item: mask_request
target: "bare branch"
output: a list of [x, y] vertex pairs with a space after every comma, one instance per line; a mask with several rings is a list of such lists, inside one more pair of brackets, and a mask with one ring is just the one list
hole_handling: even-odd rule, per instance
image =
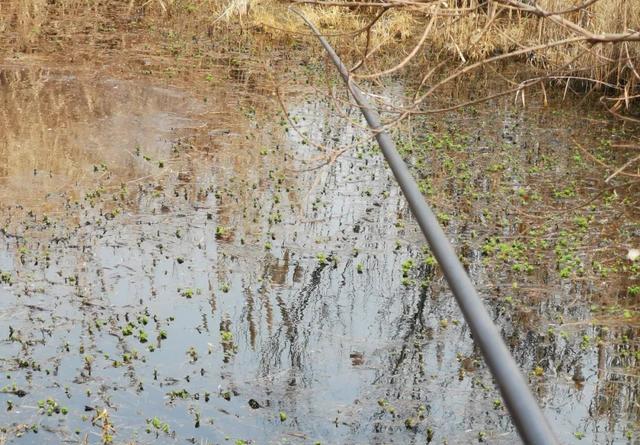
[[411, 52], [400, 63], [389, 69], [379, 72], [370, 74], [360, 75], [354, 74], [353, 77], [358, 78], [364, 79], [368, 79], [372, 78], [379, 77], [390, 74], [399, 70], [403, 68], [417, 53], [425, 41], [431, 30], [436, 20], [437, 16], [433, 15], [421, 37], [417, 44]]
[[629, 41], [640, 41], [640, 31], [630, 31], [626, 33], [617, 33], [595, 34], [585, 29], [576, 23], [565, 18], [557, 14], [551, 13], [543, 9], [538, 5], [533, 6], [518, 0], [496, 0], [496, 1], [513, 6], [519, 9], [547, 19], [568, 29], [579, 35], [583, 36], [586, 41], [593, 44], [600, 43], [605, 43]]

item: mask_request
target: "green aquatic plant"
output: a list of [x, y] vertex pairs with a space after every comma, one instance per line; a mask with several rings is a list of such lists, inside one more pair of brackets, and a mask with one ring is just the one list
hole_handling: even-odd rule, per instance
[[217, 239], [221, 239], [227, 235], [227, 230], [225, 227], [218, 225], [215, 230], [215, 238]]
[[128, 336], [132, 335], [134, 330], [134, 325], [131, 323], [129, 323], [123, 327], [121, 331], [123, 336]]
[[12, 284], [13, 280], [11, 272], [3, 271], [1, 272], [0, 273], [0, 280], [2, 283], [9, 284], [9, 285]]
[[54, 414], [60, 414], [64, 415], [68, 414], [68, 408], [61, 406], [52, 398], [40, 400], [37, 403], [40, 414], [50, 416]]
[[327, 255], [321, 252], [316, 254], [316, 258], [320, 266], [323, 266], [327, 264]]
[[168, 423], [161, 421], [158, 417], [154, 417], [151, 419], [147, 419], [147, 427], [146, 432], [149, 433], [151, 432], [151, 427], [158, 431], [163, 432], [167, 434], [170, 432], [170, 428], [168, 424]]
[[401, 264], [402, 274], [403, 277], [408, 277], [410, 271], [413, 269], [414, 265], [414, 261], [411, 259], [407, 259]]
[[221, 341], [224, 343], [231, 343], [233, 340], [233, 334], [229, 331], [222, 331], [220, 332], [221, 336]]

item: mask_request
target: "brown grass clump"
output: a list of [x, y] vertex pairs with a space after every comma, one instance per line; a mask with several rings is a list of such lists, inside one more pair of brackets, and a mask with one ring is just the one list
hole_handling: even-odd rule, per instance
[[[147, 45], [161, 53], [174, 57], [189, 55], [201, 61], [227, 51], [236, 51], [251, 56], [260, 53], [304, 48], [307, 54], [321, 55], [320, 49], [299, 17], [290, 11], [292, 6], [298, 9], [333, 41], [342, 55], [354, 65], [368, 54], [357, 74], [373, 78], [375, 73], [400, 73], [400, 68], [409, 68], [410, 77], [419, 79], [440, 61], [446, 61], [449, 67], [460, 69], [479, 61], [495, 58], [507, 61], [509, 55], [535, 69], [527, 76], [548, 76], [551, 80], [583, 89], [607, 87], [612, 95], [622, 98], [627, 106], [640, 92], [640, 38], [622, 42], [606, 43], [580, 37], [582, 31], [598, 36], [640, 31], [640, 0], [605, 0], [587, 1], [587, 7], [577, 9], [585, 0], [541, 0], [537, 3], [542, 11], [575, 10], [549, 18], [529, 4], [514, 0], [453, 0], [419, 2], [398, 0], [380, 16], [373, 26], [367, 27], [382, 10], [379, 2], [344, 0], [337, 2], [295, 3], [289, 0], [92, 0], [9, 0], [0, 3], [0, 50], [25, 52], [52, 51], [82, 45], [91, 48], [121, 49], [140, 52]], [[544, 45], [566, 39], [574, 39], [562, 45]], [[517, 83], [523, 81], [523, 76], [510, 80]]]

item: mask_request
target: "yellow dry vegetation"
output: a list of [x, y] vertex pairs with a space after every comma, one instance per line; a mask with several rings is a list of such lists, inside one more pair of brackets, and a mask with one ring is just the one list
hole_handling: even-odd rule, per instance
[[5, 35], [10, 33], [15, 36], [16, 44], [21, 47], [30, 42], [38, 38], [42, 21], [46, 14], [46, 0], [25, 0], [21, 1], [9, 1], [0, 3], [0, 33]]
[[[362, 57], [366, 41], [365, 33], [354, 36], [354, 32], [367, 26], [380, 9], [357, 0], [350, 7], [312, 4], [295, 4], [289, 0], [60, 0], [53, 3], [45, 0], [7, 0], [0, 3], [0, 35], [20, 50], [37, 46], [53, 32], [56, 36], [76, 34], [81, 27], [92, 27], [92, 17], [98, 22], [109, 16], [114, 23], [147, 22], [187, 34], [213, 38], [231, 45], [241, 41], [243, 45], [252, 44], [261, 50], [280, 49], [310, 41], [308, 29], [290, 9], [294, 5], [331, 38], [345, 56], [354, 60]], [[434, 23], [422, 46], [407, 66], [417, 69], [445, 59], [459, 65], [526, 48], [577, 36], [575, 30], [508, 5], [506, 1], [478, 0], [442, 0], [417, 4], [413, 2], [389, 9], [371, 29], [369, 48], [375, 48], [375, 56], [370, 58], [368, 68], [373, 71], [387, 69], [405, 58], [421, 38], [427, 25], [435, 15]], [[637, 91], [640, 79], [640, 41], [631, 42], [594, 44], [582, 41], [519, 54], [519, 60], [555, 76], [574, 76], [616, 84], [629, 95]], [[600, 0], [561, 16], [593, 34], [622, 33], [640, 29], [640, 0]], [[562, 11], [582, 5], [586, 0], [541, 0], [537, 3], [546, 11]]]
[[[578, 35], [574, 31], [542, 17], [509, 8], [497, 2], [488, 2], [487, 8], [480, 8], [477, 0], [469, 0], [462, 3], [458, 1], [448, 1], [448, 8], [469, 8], [475, 11], [459, 18], [444, 20], [440, 32], [436, 33], [436, 45], [449, 48], [449, 53], [472, 60], [478, 60], [494, 55], [551, 42], [559, 41]], [[586, 42], [578, 42], [542, 50], [528, 56], [528, 60], [550, 71], [561, 67], [561, 73], [621, 84], [631, 82], [636, 86], [640, 77], [636, 63], [640, 61], [640, 41], [615, 44], [609, 43], [592, 45]], [[577, 24], [588, 32], [595, 34], [626, 33], [631, 30], [640, 31], [640, 0], [599, 0], [584, 9], [561, 15], [566, 19]], [[584, 4], [585, 0], [539, 0], [538, 4], [546, 11], [564, 11]]]

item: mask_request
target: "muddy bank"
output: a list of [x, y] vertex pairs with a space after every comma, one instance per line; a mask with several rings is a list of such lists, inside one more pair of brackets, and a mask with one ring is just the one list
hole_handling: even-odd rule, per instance
[[[0, 76], [0, 125], [2, 230], [0, 249], [0, 352], [3, 375], [1, 424], [8, 443], [277, 443], [515, 443], [518, 438], [465, 324], [377, 149], [359, 126], [356, 110], [347, 110], [353, 125], [336, 113], [327, 97], [296, 92], [285, 97], [295, 132], [274, 103], [269, 109], [261, 98], [235, 106], [240, 83], [196, 94], [163, 85], [18, 65], [4, 67]], [[618, 161], [606, 147], [631, 135], [581, 110], [520, 110], [503, 101], [415, 124], [395, 137], [448, 232], [563, 443], [618, 443], [637, 440], [637, 266], [624, 257], [638, 239], [634, 183], [622, 177], [608, 189], [601, 187], [604, 172], [576, 147], [575, 140], [604, 162]], [[308, 141], [345, 152], [333, 160]]]

